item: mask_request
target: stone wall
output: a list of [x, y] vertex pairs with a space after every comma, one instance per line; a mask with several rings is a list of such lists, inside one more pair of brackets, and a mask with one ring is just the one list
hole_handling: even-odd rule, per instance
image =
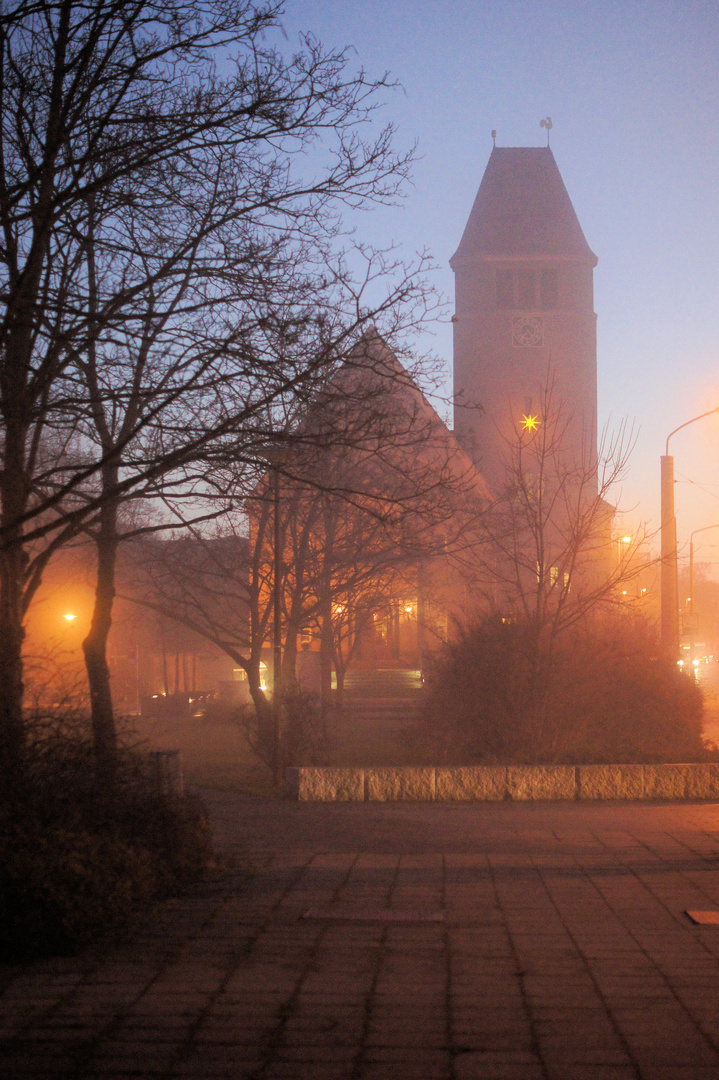
[[663, 764], [497, 766], [360, 768], [318, 767], [292, 768], [286, 770], [285, 795], [299, 801], [499, 801], [648, 799], [719, 799], [719, 763]]

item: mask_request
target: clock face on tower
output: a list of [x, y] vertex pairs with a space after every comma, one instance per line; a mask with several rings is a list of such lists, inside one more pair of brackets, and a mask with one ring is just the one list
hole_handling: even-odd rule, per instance
[[512, 317], [512, 345], [516, 347], [535, 347], [542, 346], [544, 342], [543, 327], [543, 320], [542, 316], [521, 315]]

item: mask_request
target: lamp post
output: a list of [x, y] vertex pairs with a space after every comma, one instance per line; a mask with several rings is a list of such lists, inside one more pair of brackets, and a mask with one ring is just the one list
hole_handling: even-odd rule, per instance
[[699, 533], [713, 529], [719, 528], [719, 523], [694, 530], [690, 535], [689, 581], [689, 595], [688, 599], [689, 607], [689, 613], [691, 617], [690, 625], [691, 635], [692, 635], [690, 652], [692, 661], [694, 661], [695, 641], [695, 632], [696, 628], [695, 624], [694, 593], [695, 586], [694, 575], [694, 536]]
[[673, 457], [669, 455], [669, 441], [674, 434], [693, 423], [706, 417], [719, 412], [718, 406], [680, 425], [669, 434], [666, 440], [665, 455], [661, 457], [661, 638], [662, 650], [666, 656], [676, 659], [679, 653], [679, 622], [678, 599], [676, 522], [674, 503], [674, 470]]
[[689, 573], [689, 594], [690, 613], [694, 615], [694, 536], [698, 533], [717, 528], [719, 528], [719, 523], [711, 525], [693, 531], [690, 535], [690, 550]]
[[620, 568], [623, 560], [623, 547], [632, 543], [633, 537], [629, 535], [617, 537], [618, 565]]

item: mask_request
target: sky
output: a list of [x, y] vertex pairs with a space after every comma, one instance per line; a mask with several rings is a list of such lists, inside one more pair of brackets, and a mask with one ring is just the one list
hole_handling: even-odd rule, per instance
[[[448, 263], [458, 244], [492, 147], [491, 130], [497, 129], [499, 146], [546, 145], [539, 119], [552, 116], [551, 146], [589, 244], [600, 260], [595, 273], [595, 310], [598, 316], [599, 425], [615, 429], [625, 419], [637, 434], [628, 474], [613, 499], [626, 513], [617, 527], [624, 534], [645, 521], [653, 531], [659, 526], [659, 460], [672, 429], [719, 404], [719, 5], [709, 0], [576, 0], [564, 3], [521, 0], [302, 0], [286, 0], [284, 22], [289, 46], [307, 29], [329, 47], [351, 45], [370, 75], [390, 71], [404, 88], [387, 97], [386, 117], [397, 124], [400, 146], [417, 140], [419, 154], [406, 204], [361, 218], [358, 229], [369, 241], [394, 240], [408, 254], [427, 247], [438, 264], [433, 283], [448, 298], [453, 297], [453, 276]], [[675, 459], [677, 524], [680, 549], [687, 555], [690, 531], [719, 523], [719, 413], [673, 436], [669, 447]], [[710, 563], [712, 576], [719, 579], [719, 527], [695, 538], [695, 560]], [[452, 364], [451, 328], [447, 322], [435, 324], [426, 343]]]

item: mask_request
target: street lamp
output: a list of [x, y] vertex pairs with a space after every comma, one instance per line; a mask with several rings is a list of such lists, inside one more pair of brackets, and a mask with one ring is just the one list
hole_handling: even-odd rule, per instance
[[695, 635], [697, 627], [695, 622], [694, 599], [695, 582], [694, 581], [694, 536], [699, 533], [713, 529], [719, 528], [719, 524], [714, 524], [693, 531], [690, 535], [689, 581], [689, 595], [688, 599], [690, 620], [689, 621], [689, 626], [691, 637], [690, 655], [693, 662], [695, 662]]
[[674, 471], [673, 458], [669, 454], [669, 441], [674, 434], [693, 423], [706, 417], [719, 412], [718, 406], [680, 425], [669, 434], [666, 440], [665, 455], [661, 457], [661, 641], [663, 652], [675, 660], [679, 653], [679, 622], [678, 601], [676, 524], [674, 502]]
[[618, 560], [619, 567], [623, 560], [623, 547], [632, 543], [633, 538], [630, 534], [617, 538]]
[[690, 535], [690, 549], [689, 572], [689, 594], [690, 613], [694, 615], [694, 536], [699, 533], [713, 529], [719, 528], [719, 523], [694, 530]]

